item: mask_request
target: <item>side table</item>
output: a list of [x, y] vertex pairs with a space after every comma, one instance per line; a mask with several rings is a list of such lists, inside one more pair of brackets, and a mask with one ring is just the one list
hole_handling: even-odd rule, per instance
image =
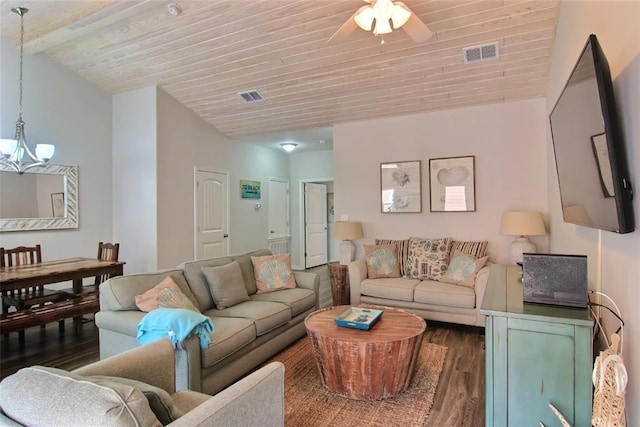
[[350, 305], [350, 287], [348, 273], [348, 265], [342, 265], [338, 262], [330, 262], [328, 264], [330, 276], [333, 304], [334, 306], [345, 305]]

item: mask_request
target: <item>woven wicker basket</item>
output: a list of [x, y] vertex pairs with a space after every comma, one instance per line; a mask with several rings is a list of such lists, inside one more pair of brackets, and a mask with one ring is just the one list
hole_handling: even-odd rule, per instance
[[601, 351], [594, 364], [593, 380], [594, 386], [594, 396], [592, 418], [592, 425], [595, 427], [623, 427], [626, 425], [625, 420], [625, 399], [626, 371], [622, 359], [618, 354], [618, 348], [620, 337], [616, 334], [612, 335], [611, 346], [603, 351]]

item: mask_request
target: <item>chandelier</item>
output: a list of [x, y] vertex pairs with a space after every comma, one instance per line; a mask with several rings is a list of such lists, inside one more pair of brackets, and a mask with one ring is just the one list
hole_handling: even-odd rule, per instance
[[19, 112], [16, 124], [15, 139], [0, 139], [0, 163], [9, 167], [21, 175], [26, 171], [32, 168], [45, 165], [53, 156], [55, 150], [55, 146], [51, 144], [37, 144], [35, 148], [35, 155], [29, 148], [27, 144], [24, 127], [26, 123], [22, 120], [23, 102], [23, 72], [24, 14], [28, 12], [27, 8], [18, 7], [10, 9], [21, 17], [20, 44], [19, 94]]
[[[408, 21], [411, 16], [412, 12], [407, 8], [405, 4], [399, 1], [395, 2], [388, 0], [372, 0], [371, 5], [362, 7], [357, 13], [354, 18], [357, 25], [365, 31], [373, 31], [374, 35], [385, 34], [391, 33], [393, 29], [399, 29]], [[391, 23], [394, 25], [392, 30]]]

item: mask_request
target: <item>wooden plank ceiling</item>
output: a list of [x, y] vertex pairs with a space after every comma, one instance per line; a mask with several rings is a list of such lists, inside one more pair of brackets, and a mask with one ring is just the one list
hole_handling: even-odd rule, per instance
[[[559, 10], [559, 1], [506, 0], [502, 1], [405, 0], [405, 4], [434, 32], [433, 38], [417, 45], [402, 29], [386, 35], [384, 40], [358, 28], [342, 42], [327, 44], [327, 39], [364, 3], [360, 0], [176, 0], [183, 13], [176, 17], [169, 15], [166, 1], [152, 0], [100, 1], [63, 1], [3, 0], [0, 12], [1, 35], [18, 41], [19, 17], [10, 12], [11, 7], [22, 6], [31, 9], [25, 16], [25, 52], [43, 52], [106, 91], [113, 94], [156, 84], [231, 139], [293, 130], [319, 128], [339, 123], [544, 96], [551, 51]], [[499, 58], [471, 64], [464, 64], [462, 48], [499, 42]], [[246, 104], [237, 93], [255, 89], [266, 99]]]

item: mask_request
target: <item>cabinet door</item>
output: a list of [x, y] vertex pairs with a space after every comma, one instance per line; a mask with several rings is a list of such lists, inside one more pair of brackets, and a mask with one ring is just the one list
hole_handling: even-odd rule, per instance
[[[553, 325], [536, 322], [529, 322], [528, 329], [513, 329], [511, 323], [508, 332], [507, 376], [508, 380], [507, 403], [508, 426], [539, 425], [539, 421], [548, 426], [560, 426], [560, 423], [547, 404], [552, 403], [573, 426], [574, 417], [575, 345], [573, 334], [562, 334], [565, 325], [560, 325], [559, 331], [554, 331]], [[570, 332], [573, 328], [568, 327], [566, 332]]]

